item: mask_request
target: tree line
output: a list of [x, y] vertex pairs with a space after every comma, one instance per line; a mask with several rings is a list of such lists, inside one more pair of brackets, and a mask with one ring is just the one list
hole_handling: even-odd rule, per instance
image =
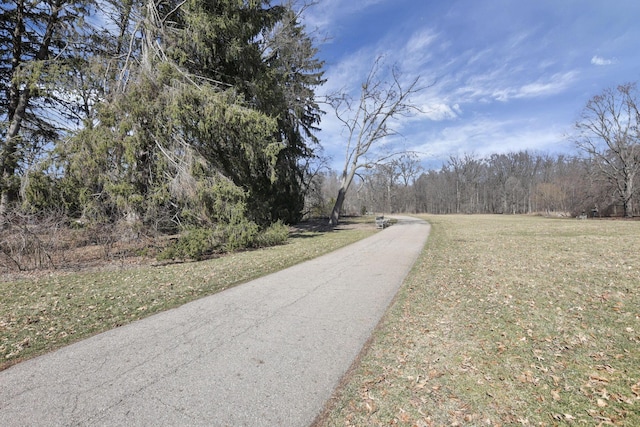
[[[354, 189], [345, 202], [344, 215], [408, 213], [459, 214], [537, 214], [559, 216], [629, 216], [622, 199], [618, 195], [614, 184], [601, 175], [594, 160], [580, 156], [542, 154], [524, 150], [517, 152], [480, 157], [470, 154], [451, 156], [440, 168], [424, 170], [416, 156], [406, 155], [386, 164], [376, 166], [365, 175], [361, 175]], [[309, 195], [308, 204], [315, 214], [328, 215], [340, 181], [335, 172], [327, 172], [316, 179], [315, 191]], [[636, 192], [629, 205], [633, 206], [631, 215], [639, 215]], [[640, 186], [640, 179], [636, 176], [634, 184]]]
[[[636, 83], [627, 83], [603, 91], [589, 99], [575, 124], [570, 139], [576, 149], [574, 155], [551, 155], [523, 151], [492, 155], [483, 158], [470, 154], [451, 156], [440, 168], [424, 171], [417, 156], [411, 153], [404, 153], [390, 159], [382, 157], [376, 162], [366, 164], [365, 172], [359, 173], [355, 191], [343, 203], [344, 213], [358, 214], [368, 212], [387, 213], [404, 212], [446, 214], [455, 213], [547, 214], [584, 217], [591, 216], [617, 216], [632, 217], [640, 213], [640, 98]], [[333, 171], [317, 176], [307, 203], [312, 212], [328, 215], [327, 205], [336, 204], [333, 195], [344, 188], [344, 171], [340, 180]], [[359, 111], [366, 112], [366, 107], [360, 107]]]

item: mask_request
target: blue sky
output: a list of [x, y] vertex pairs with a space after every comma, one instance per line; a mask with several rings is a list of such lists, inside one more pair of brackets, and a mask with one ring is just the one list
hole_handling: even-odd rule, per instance
[[[420, 75], [422, 84], [433, 84], [412, 100], [424, 111], [416, 116], [396, 123], [395, 128], [402, 134], [389, 143], [402, 144], [408, 149], [419, 153], [425, 166], [437, 168], [452, 155], [470, 154], [479, 157], [522, 150], [552, 154], [571, 153], [575, 151], [567, 136], [587, 101], [608, 87], [640, 80], [640, 0], [321, 0], [305, 12], [305, 24], [319, 41], [319, 58], [325, 61], [327, 82], [320, 92], [324, 94], [338, 90], [357, 91], [377, 57], [382, 55], [387, 65], [397, 64], [407, 79]], [[337, 170], [344, 163], [344, 135], [329, 109], [323, 119], [319, 136], [327, 155], [333, 158], [332, 167]]]

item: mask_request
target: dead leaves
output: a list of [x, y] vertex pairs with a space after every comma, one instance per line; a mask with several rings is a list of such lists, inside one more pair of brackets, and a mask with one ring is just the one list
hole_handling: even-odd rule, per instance
[[539, 383], [540, 379], [534, 376], [533, 372], [529, 370], [526, 370], [517, 377], [518, 381], [522, 383], [526, 383], [537, 384]]
[[564, 414], [554, 414], [553, 417], [556, 420], [562, 422], [571, 422], [576, 420], [575, 416], [566, 413]]
[[639, 382], [631, 386], [631, 390], [637, 400], [640, 400], [640, 381], [637, 381]]
[[589, 379], [590, 383], [603, 384], [607, 384], [609, 383], [609, 379], [598, 374], [593, 374], [589, 376]]

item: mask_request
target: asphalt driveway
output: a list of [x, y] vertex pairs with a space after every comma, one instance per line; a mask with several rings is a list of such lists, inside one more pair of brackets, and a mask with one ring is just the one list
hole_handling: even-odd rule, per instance
[[0, 373], [0, 426], [119, 426], [308, 426], [316, 418], [380, 320], [426, 242], [430, 228], [425, 221], [409, 217], [398, 217], [398, 223], [366, 239], [321, 257], [110, 331], [14, 366]]

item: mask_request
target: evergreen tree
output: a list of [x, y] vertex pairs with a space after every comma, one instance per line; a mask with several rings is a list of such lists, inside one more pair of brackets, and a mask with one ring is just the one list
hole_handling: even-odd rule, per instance
[[[134, 221], [157, 227], [159, 223], [209, 225], [230, 216], [219, 214], [224, 204], [243, 207], [233, 210], [264, 226], [280, 219], [293, 223], [300, 218], [303, 206], [302, 167], [318, 145], [313, 134], [322, 114], [314, 98], [314, 88], [323, 83], [321, 65], [310, 37], [306, 35], [290, 5], [271, 6], [269, 1], [200, 0], [126, 1], [107, 0], [100, 3], [100, 19], [106, 23], [100, 31], [92, 30], [78, 11], [75, 33], [66, 32], [67, 42], [85, 34], [84, 42], [68, 44], [63, 56], [62, 50], [56, 58], [67, 58], [55, 74], [62, 94], [57, 105], [65, 103], [66, 120], [74, 119], [78, 129], [55, 142], [56, 149], [48, 162], [23, 186], [26, 199], [33, 209], [43, 208], [58, 198], [70, 213], [94, 221]], [[28, 96], [33, 106], [36, 91]], [[34, 110], [33, 118], [45, 119]], [[53, 132], [46, 141], [57, 139]], [[219, 197], [211, 192], [220, 189]], [[10, 31], [1, 34], [9, 38]]]
[[17, 199], [20, 176], [19, 171], [28, 157], [38, 157], [42, 149], [56, 139], [58, 130], [76, 115], [74, 110], [76, 103], [69, 100], [69, 94], [60, 91], [60, 82], [67, 78], [79, 46], [81, 36], [86, 36], [82, 22], [90, 14], [91, 0], [51, 0], [36, 2], [14, 0], [3, 2], [0, 23], [0, 89], [2, 93], [0, 100], [0, 204], [0, 217], [4, 216], [9, 204]]
[[299, 22], [299, 17], [289, 4], [281, 20], [271, 33], [264, 35], [263, 52], [266, 68], [262, 96], [263, 101], [262, 106], [268, 114], [278, 117], [279, 135], [284, 147], [279, 154], [278, 161], [279, 174], [271, 192], [273, 199], [271, 203], [273, 217], [296, 223], [300, 220], [304, 206], [304, 183], [306, 160], [316, 155], [318, 142], [315, 136], [322, 112], [315, 100], [315, 89], [325, 82], [322, 69], [324, 63], [316, 58], [317, 51], [310, 36], [306, 34], [304, 28]]
[[[281, 17], [281, 7], [265, 11], [254, 4], [238, 7], [237, 2], [186, 2], [178, 8], [148, 6], [139, 10], [144, 18], [137, 26], [142, 38], [129, 44], [140, 47], [133, 62], [130, 57], [123, 65], [127, 69], [116, 76], [122, 79], [116, 90], [98, 108], [97, 121], [81, 131], [59, 150], [67, 175], [64, 186], [84, 186], [77, 201], [69, 201], [70, 205], [81, 206], [83, 214], [97, 218], [124, 218], [149, 221], [161, 210], [180, 222], [210, 222], [205, 213], [211, 210], [195, 202], [207, 203], [198, 195], [205, 182], [218, 182], [221, 176], [228, 178], [247, 195], [247, 216], [263, 225], [280, 218], [291, 219], [291, 213], [287, 211], [278, 217], [279, 210], [273, 207], [274, 193], [281, 192], [274, 184], [280, 172], [277, 168], [280, 154], [286, 147], [276, 115], [286, 112], [287, 104], [279, 99], [280, 111], [272, 106], [269, 112], [258, 109], [258, 86], [266, 86], [267, 66], [262, 62], [257, 35], [266, 28], [257, 26]], [[188, 44], [186, 34], [196, 34], [205, 41]], [[206, 64], [227, 71], [221, 72], [202, 68]], [[227, 76], [231, 84], [213, 79]], [[227, 73], [238, 69], [238, 75], [229, 77]], [[216, 52], [227, 60], [214, 60]], [[241, 25], [243, 19], [254, 24]], [[224, 16], [229, 25], [222, 25]], [[239, 52], [238, 57], [227, 52]]]
[[228, 154], [214, 143], [206, 152], [212, 162], [218, 162], [224, 174], [249, 192], [250, 210], [257, 221], [265, 223], [281, 219], [291, 223], [299, 220], [303, 207], [304, 196], [301, 184], [303, 172], [300, 160], [314, 155], [313, 147], [317, 142], [313, 134], [320, 119], [321, 112], [314, 98], [314, 88], [323, 83], [322, 62], [314, 58], [317, 52], [310, 37], [306, 35], [291, 5], [269, 7], [269, 1], [244, 2], [239, 8], [238, 2], [228, 1], [211, 2], [197, 0], [186, 2], [183, 25], [187, 30], [170, 51], [176, 61], [195, 74], [199, 73], [208, 81], [231, 87], [243, 95], [249, 106], [277, 119], [277, 130], [273, 136], [282, 144], [277, 159], [277, 174], [269, 173], [274, 167], [268, 163], [251, 165], [254, 170], [261, 169], [263, 173], [255, 173], [247, 180], [246, 167], [226, 161]]

